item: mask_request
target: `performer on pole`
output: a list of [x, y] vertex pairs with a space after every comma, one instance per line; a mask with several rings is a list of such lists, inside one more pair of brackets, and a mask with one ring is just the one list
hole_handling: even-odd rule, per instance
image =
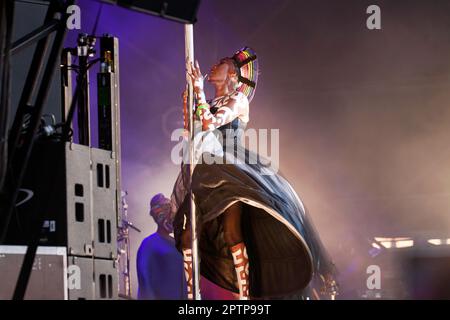
[[[189, 225], [190, 244], [189, 248], [183, 249], [184, 267], [186, 275], [188, 291], [188, 299], [201, 300], [200, 289], [200, 277], [199, 264], [197, 223], [195, 218], [196, 214], [196, 208], [194, 196], [191, 186], [194, 169], [195, 165], [190, 165], [188, 175], [188, 184], [189, 188], [188, 193], [189, 200], [190, 221], [193, 221]], [[194, 59], [194, 32], [192, 23], [185, 25], [185, 41], [186, 73], [187, 87], [185, 93], [184, 113], [185, 121], [185, 133], [187, 133], [189, 143], [188, 152], [189, 158], [188, 163], [195, 164], [194, 134], [195, 136], [194, 127], [193, 111], [194, 103], [194, 85], [189, 72], [189, 67], [192, 63]]]
[[[196, 164], [190, 186], [187, 178], [188, 166], [184, 164], [175, 184], [172, 195], [172, 212], [174, 216], [174, 229], [177, 248], [184, 253], [185, 261], [189, 262], [189, 253], [192, 245], [190, 232], [189, 189], [193, 190], [197, 212], [196, 219], [201, 275], [225, 289], [238, 293], [240, 299], [259, 298], [273, 298], [296, 294], [307, 286], [314, 275], [326, 279], [325, 287], [330, 288], [334, 281], [334, 266], [326, 253], [303, 204], [286, 179], [278, 173], [259, 155], [246, 149], [241, 143], [241, 136], [249, 120], [250, 106], [258, 82], [258, 62], [256, 54], [251, 48], [245, 47], [230, 57], [221, 59], [210, 71], [208, 81], [215, 88], [215, 98], [207, 101], [203, 90], [204, 80], [198, 61], [188, 66], [194, 87], [196, 102], [195, 120], [199, 123], [204, 134], [213, 134], [217, 139], [203, 138], [203, 144], [216, 144], [202, 149], [204, 157], [224, 160]], [[188, 122], [187, 99], [184, 93], [185, 129]], [[185, 262], [185, 269], [189, 287], [189, 265]]]

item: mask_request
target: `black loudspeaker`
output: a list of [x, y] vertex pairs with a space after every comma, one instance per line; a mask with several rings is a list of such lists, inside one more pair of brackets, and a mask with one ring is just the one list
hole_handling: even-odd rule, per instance
[[196, 22], [197, 18], [196, 18], [198, 9], [200, 4], [200, 0], [101, 0], [104, 2], [115, 4], [125, 8], [137, 11], [154, 15], [171, 20], [183, 23], [188, 23], [192, 24]]
[[38, 214], [43, 214], [45, 218], [41, 233], [40, 246], [67, 246], [68, 255], [85, 256], [92, 256], [105, 259], [114, 259], [117, 255], [117, 221], [118, 213], [116, 177], [116, 160], [111, 152], [72, 143], [65, 143], [53, 141], [36, 141], [22, 186], [8, 233], [6, 244], [11, 245], [26, 245], [33, 225]]

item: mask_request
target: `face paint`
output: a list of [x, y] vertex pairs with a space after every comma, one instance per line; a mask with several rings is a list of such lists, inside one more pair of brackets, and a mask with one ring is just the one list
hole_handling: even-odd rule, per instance
[[173, 227], [171, 222], [170, 220], [170, 216], [171, 208], [170, 203], [164, 203], [164, 204], [152, 206], [151, 213], [155, 221], [158, 225], [159, 226], [163, 226], [169, 233], [173, 231]]

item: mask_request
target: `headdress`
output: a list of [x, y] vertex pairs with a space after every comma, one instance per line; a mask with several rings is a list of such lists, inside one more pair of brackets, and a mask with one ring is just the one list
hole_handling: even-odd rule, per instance
[[245, 47], [235, 53], [231, 59], [235, 65], [238, 73], [238, 77], [239, 85], [237, 91], [244, 93], [247, 97], [250, 102], [252, 100], [256, 89], [258, 77], [258, 63], [256, 54], [254, 50], [248, 47]]

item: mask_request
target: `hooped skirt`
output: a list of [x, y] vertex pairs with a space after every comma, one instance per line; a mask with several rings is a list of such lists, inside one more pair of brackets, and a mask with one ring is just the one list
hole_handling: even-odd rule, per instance
[[[308, 285], [315, 273], [324, 272], [330, 261], [302, 202], [286, 179], [261, 162], [258, 155], [244, 148], [245, 162], [226, 164], [196, 164], [192, 179], [192, 186], [196, 207], [197, 228], [201, 275], [221, 287], [239, 293], [233, 259], [224, 238], [222, 221], [225, 210], [238, 201], [243, 204], [242, 231], [249, 258], [250, 296], [256, 298], [275, 298], [299, 293]], [[174, 231], [177, 248], [181, 251], [181, 235], [184, 228], [189, 228], [190, 218], [190, 203], [188, 179], [189, 165], [183, 165], [172, 192], [172, 207], [174, 218]]]

